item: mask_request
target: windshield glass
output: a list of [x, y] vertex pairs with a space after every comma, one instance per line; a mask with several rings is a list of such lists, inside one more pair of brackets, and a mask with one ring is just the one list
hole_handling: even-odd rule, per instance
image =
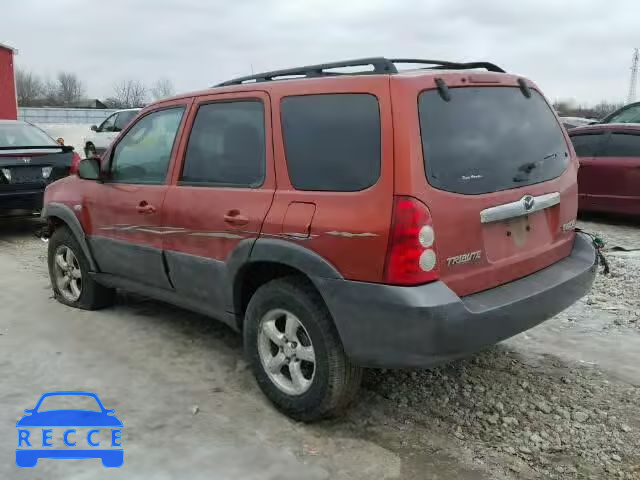
[[436, 90], [425, 91], [419, 95], [419, 112], [425, 167], [429, 183], [436, 188], [461, 194], [479, 194], [520, 187], [549, 180], [559, 176], [567, 167], [569, 160], [568, 148], [561, 128], [547, 103], [537, 91], [531, 90], [531, 97], [527, 98], [518, 87], [468, 87], [450, 89], [451, 101], [444, 101]]
[[619, 113], [612, 116], [606, 123], [640, 123], [640, 104], [633, 106], [625, 109]]
[[70, 409], [79, 410], [102, 411], [94, 397], [82, 395], [55, 395], [51, 396], [45, 397], [38, 409], [38, 412], [57, 410], [63, 410]]
[[0, 147], [14, 147], [37, 146], [57, 146], [56, 142], [44, 132], [36, 127], [25, 123], [0, 123]]

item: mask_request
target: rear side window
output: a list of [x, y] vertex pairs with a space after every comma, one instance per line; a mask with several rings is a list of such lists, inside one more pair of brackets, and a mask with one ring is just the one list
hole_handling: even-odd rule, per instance
[[246, 187], [255, 187], [262, 184], [265, 173], [265, 141], [264, 110], [262, 102], [258, 100], [248, 100], [244, 101], [222, 102], [202, 105], [198, 110], [189, 139], [180, 184], [203, 185], [216, 185]]
[[479, 194], [520, 187], [546, 181], [557, 177], [565, 171], [569, 161], [568, 148], [562, 130], [550, 108], [541, 95], [532, 89], [529, 99], [517, 87], [466, 87], [450, 89], [451, 100], [447, 102], [434, 90], [425, 91], [419, 95], [419, 113], [425, 168], [429, 183], [436, 188], [461, 194]]
[[369, 94], [321, 94], [317, 95], [294, 96], [283, 99], [281, 107], [281, 117], [286, 157], [290, 179], [293, 186], [299, 190], [336, 191], [357, 191], [365, 189], [375, 184], [380, 175], [381, 149], [380, 115], [377, 98]]
[[601, 156], [614, 157], [640, 157], [640, 136], [632, 134], [614, 133], [611, 136], [606, 148]]
[[589, 157], [596, 156], [601, 149], [601, 147], [604, 136], [603, 132], [598, 134], [589, 134], [575, 135], [570, 137], [577, 155], [580, 157]]

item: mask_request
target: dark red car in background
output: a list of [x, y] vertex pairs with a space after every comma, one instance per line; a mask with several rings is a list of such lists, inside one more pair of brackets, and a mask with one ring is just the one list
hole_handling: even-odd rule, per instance
[[572, 129], [569, 133], [580, 162], [578, 177], [579, 189], [579, 210], [584, 211], [593, 211], [635, 215], [640, 215], [640, 124], [598, 124]]

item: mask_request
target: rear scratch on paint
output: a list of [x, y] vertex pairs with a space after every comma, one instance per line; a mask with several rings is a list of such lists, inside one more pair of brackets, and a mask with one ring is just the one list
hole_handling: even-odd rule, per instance
[[358, 233], [339, 231], [329, 231], [331, 232], [326, 232], [326, 234], [334, 236], [338, 236], [347, 238], [360, 237], [375, 237], [379, 236], [377, 234], [368, 232]]

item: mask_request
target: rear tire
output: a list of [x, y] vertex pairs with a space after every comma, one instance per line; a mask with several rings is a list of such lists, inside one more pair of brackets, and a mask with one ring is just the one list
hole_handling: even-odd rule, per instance
[[90, 270], [89, 263], [81, 247], [72, 232], [65, 226], [61, 226], [54, 231], [48, 242], [48, 269], [55, 298], [61, 303], [73, 307], [89, 310], [94, 310], [104, 308], [113, 304], [115, 297], [115, 290], [98, 284], [89, 274]]
[[345, 411], [357, 394], [362, 378], [362, 369], [352, 363], [346, 355], [329, 311], [315, 288], [305, 279], [298, 277], [288, 277], [271, 281], [260, 287], [251, 298], [246, 312], [244, 326], [244, 344], [246, 354], [258, 384], [263, 392], [279, 410], [295, 420], [309, 422], [339, 415]]

